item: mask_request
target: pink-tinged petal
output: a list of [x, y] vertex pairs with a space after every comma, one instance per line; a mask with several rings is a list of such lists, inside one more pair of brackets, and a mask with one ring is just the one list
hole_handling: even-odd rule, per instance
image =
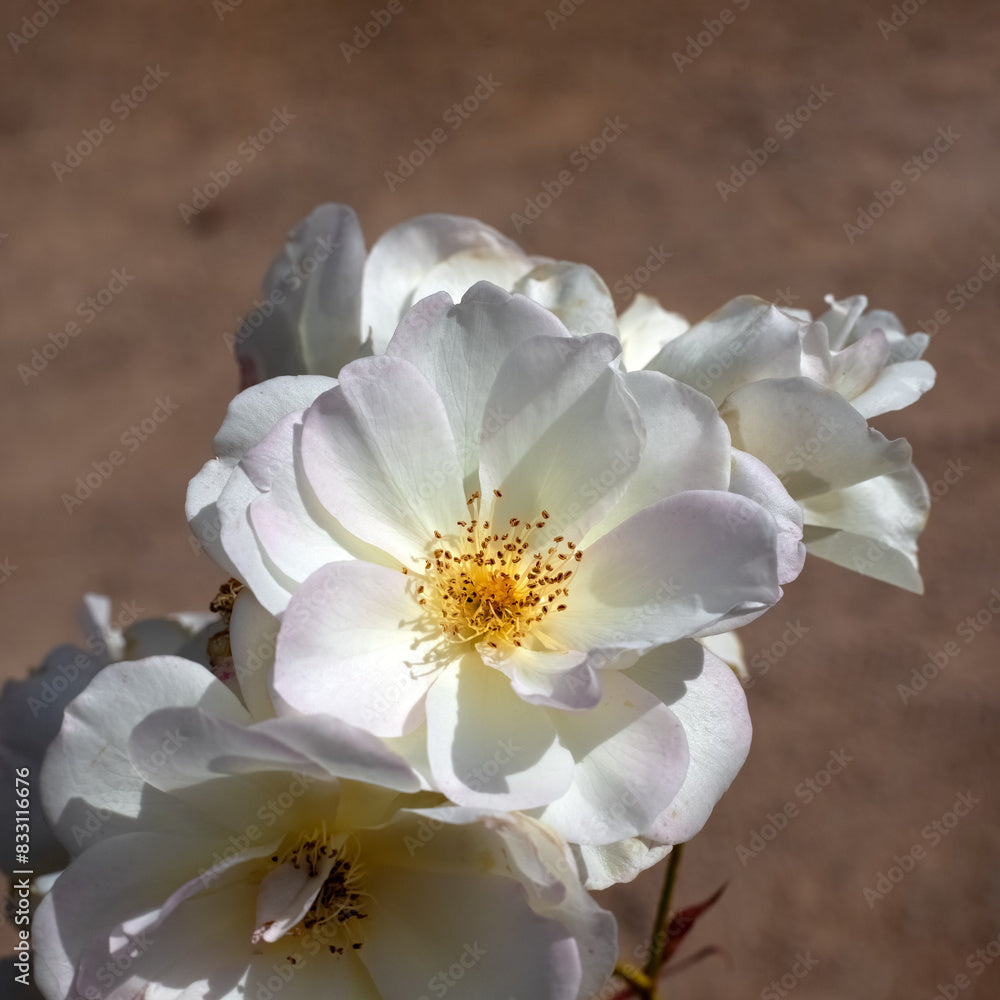
[[623, 360], [628, 371], [637, 371], [644, 368], [665, 345], [690, 329], [690, 323], [680, 314], [664, 310], [657, 300], [653, 297], [641, 293], [636, 295], [630, 306], [618, 317], [619, 334], [623, 347]]
[[225, 567], [232, 575], [246, 584], [273, 615], [282, 613], [295, 586], [295, 581], [281, 573], [262, 551], [249, 519], [249, 510], [259, 493], [241, 466], [237, 466], [233, 471], [217, 502], [216, 510], [221, 523], [220, 542], [229, 563]]
[[562, 647], [572, 649], [623, 648], [639, 649], [703, 633], [728, 630], [732, 621], [755, 617], [779, 600], [775, 519], [755, 502], [732, 493], [690, 490], [647, 507], [585, 549], [570, 583], [566, 610], [546, 617], [544, 632]]
[[342, 365], [357, 357], [361, 344], [361, 285], [365, 256], [364, 240], [355, 212], [344, 204], [323, 204], [290, 230], [284, 250], [272, 261], [263, 283], [264, 304], [255, 308], [239, 328], [234, 346], [246, 386], [282, 375], [310, 373], [336, 375]]
[[578, 335], [597, 333], [616, 334], [618, 329], [614, 303], [610, 292], [603, 280], [593, 269], [585, 265], [564, 261], [539, 264], [526, 274], [513, 287], [516, 292], [526, 296], [556, 316], [567, 329]]
[[916, 593], [924, 592], [917, 561], [917, 538], [925, 525], [930, 505], [930, 496], [925, 482], [916, 469], [911, 466], [896, 473], [875, 478], [838, 491], [809, 499], [803, 504], [805, 545], [809, 552], [852, 570]]
[[[484, 432], [506, 419], [504, 414], [487, 411], [487, 401], [498, 373], [513, 348], [526, 339], [536, 336], [568, 337], [568, 333], [554, 316], [521, 296], [514, 296], [483, 281], [470, 289], [457, 305], [444, 293], [421, 300], [405, 314], [386, 350], [388, 356], [400, 358], [416, 366], [434, 387], [443, 402], [456, 444], [464, 480], [478, 469], [480, 440]], [[471, 493], [479, 483], [467, 489]]]
[[457, 804], [505, 810], [524, 809], [545, 804], [562, 795], [571, 781], [573, 758], [559, 742], [549, 712], [526, 703], [513, 692], [506, 677], [483, 663], [477, 655], [467, 655], [460, 663], [443, 672], [427, 696], [428, 755], [436, 787]]
[[[210, 460], [190, 482], [187, 494], [185, 510], [192, 531], [202, 546], [222, 568], [232, 573], [235, 569], [220, 539], [223, 522], [217, 503], [231, 476], [236, 465], [246, 452], [261, 440], [286, 414], [305, 410], [322, 392], [337, 384], [333, 378], [304, 376], [277, 378], [267, 383], [244, 390], [230, 402], [221, 428], [214, 441], [215, 459]], [[256, 494], [249, 489], [246, 494], [246, 503]]]
[[402, 736], [423, 722], [423, 699], [439, 674], [441, 632], [420, 628], [420, 609], [410, 592], [409, 578], [397, 570], [358, 562], [329, 564], [311, 576], [291, 600], [278, 637], [273, 684], [275, 696], [292, 711], [306, 714], [320, 710], [384, 737]]
[[703, 827], [716, 803], [729, 786], [745, 761], [751, 741], [751, 723], [742, 686], [730, 668], [698, 643], [684, 642], [661, 647], [643, 656], [636, 665], [626, 671], [626, 675], [659, 698], [672, 712], [683, 728], [689, 752], [689, 763], [683, 783], [667, 806], [643, 832], [645, 836], [660, 843], [675, 844], [690, 840]]
[[302, 467], [320, 503], [353, 535], [386, 551], [405, 565], [424, 556], [435, 530], [448, 531], [467, 513], [460, 465], [444, 404], [425, 377], [410, 363], [395, 357], [365, 358], [342, 369], [339, 386], [322, 395], [304, 416], [301, 444]]
[[[576, 1000], [581, 978], [581, 964], [576, 942], [564, 924], [536, 914], [528, 905], [523, 887], [515, 879], [485, 875], [481, 872], [450, 874], [406, 868], [387, 868], [372, 871], [367, 886], [373, 900], [361, 956], [383, 997], [417, 997], [448, 985], [453, 1000], [480, 1000], [487, 997], [544, 997], [553, 1000]], [[461, 978], [450, 976], [449, 969], [462, 969]]]
[[730, 477], [730, 438], [728, 429], [710, 399], [688, 385], [654, 371], [636, 371], [624, 375], [626, 386], [638, 404], [645, 431], [645, 444], [638, 466], [629, 479], [624, 495], [604, 519], [588, 533], [585, 545], [620, 524], [640, 510], [669, 496], [688, 490], [727, 490]]
[[251, 719], [234, 694], [202, 666], [166, 655], [135, 662], [113, 664], [103, 669], [65, 711], [62, 728], [49, 750], [42, 773], [41, 788], [45, 808], [61, 841], [75, 853], [86, 843], [136, 829], [179, 830], [190, 820], [186, 812], [167, 797], [147, 789], [125, 751], [130, 733], [141, 720], [157, 709], [174, 706], [196, 706], [238, 724], [247, 724]]
[[868, 426], [864, 418], [841, 396], [807, 378], [769, 379], [748, 385], [731, 393], [720, 411], [730, 428], [734, 447], [750, 453], [765, 463], [778, 477], [790, 495], [799, 501], [899, 470], [910, 464], [911, 449], [904, 439], [889, 440]]
[[262, 564], [273, 568], [293, 585], [301, 584], [311, 573], [326, 563], [352, 558], [336, 539], [335, 534], [341, 530], [335, 520], [316, 502], [310, 503], [313, 493], [300, 467], [299, 441], [302, 430], [301, 414], [292, 414], [282, 420], [268, 436], [244, 457], [240, 465], [261, 492], [249, 505], [248, 514], [253, 533], [259, 546]]
[[736, 388], [761, 379], [791, 377], [800, 373], [800, 321], [761, 299], [749, 295], [734, 299], [665, 345], [647, 367], [687, 383], [707, 395], [718, 405]]
[[605, 844], [640, 834], [676, 794], [682, 783], [689, 763], [684, 729], [672, 713], [660, 700], [619, 672], [605, 672], [602, 677], [603, 695], [600, 704], [589, 713], [552, 713], [560, 740], [576, 760], [572, 783], [566, 793], [543, 810], [539, 817], [572, 843]]
[[802, 510], [797, 502], [790, 496], [777, 477], [764, 463], [750, 454], [733, 449], [732, 454], [732, 474], [730, 484], [731, 491], [753, 500], [766, 510], [774, 518], [777, 530], [778, 582], [784, 585], [795, 579], [803, 567], [806, 552], [802, 540]]
[[468, 250], [483, 250], [492, 258], [498, 255], [520, 260], [526, 257], [518, 246], [496, 230], [475, 219], [441, 214], [429, 214], [409, 220], [387, 231], [372, 247], [364, 268], [362, 291], [362, 326], [365, 336], [371, 336], [373, 351], [377, 354], [383, 352], [404, 312], [415, 302], [414, 291], [431, 269], [454, 254]]
[[[601, 686], [591, 656], [584, 652], [566, 651], [551, 652], [531, 650], [520, 647], [493, 649], [483, 643], [477, 649], [486, 664], [500, 671], [510, 679], [512, 690], [527, 703], [570, 711], [591, 709], [601, 700]], [[602, 665], [602, 657], [595, 657], [598, 667]]]
[[[480, 477], [487, 515], [498, 525], [506, 525], [511, 516], [528, 522], [548, 510], [552, 519], [531, 538], [542, 548], [557, 533], [578, 538], [619, 501], [637, 465], [643, 448], [643, 430], [636, 405], [614, 365], [621, 347], [615, 338], [599, 333], [586, 337], [566, 338], [539, 337], [522, 343], [510, 353], [498, 376], [485, 411], [498, 417], [497, 426], [484, 426], [480, 455]], [[494, 503], [496, 491], [503, 493]]]

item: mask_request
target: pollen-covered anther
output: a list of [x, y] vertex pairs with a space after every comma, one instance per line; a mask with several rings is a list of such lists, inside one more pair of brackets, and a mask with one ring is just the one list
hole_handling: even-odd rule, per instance
[[[545, 527], [551, 515], [545, 510], [531, 519], [509, 517], [507, 531], [475, 516], [469, 520], [456, 522], [457, 531], [443, 533], [435, 529], [432, 546], [440, 546], [443, 537], [449, 548], [434, 547], [425, 563], [424, 581], [414, 588], [417, 601], [432, 618], [436, 619], [445, 635], [456, 642], [483, 641], [494, 648], [506, 643], [521, 647], [530, 636], [542, 648], [548, 647], [542, 622], [551, 613], [567, 610], [570, 578], [583, 555], [573, 542], [568, 542], [562, 534], [546, 540], [547, 544], [532, 544], [532, 535]], [[475, 493], [467, 502], [476, 515], [480, 497]]]
[[338, 842], [328, 840], [322, 831], [301, 838], [289, 849], [270, 858], [273, 863], [290, 865], [296, 869], [306, 871], [310, 878], [316, 878], [326, 871], [322, 885], [310, 906], [291, 933], [307, 936], [329, 946], [330, 953], [341, 954], [345, 947], [357, 949], [361, 947], [359, 923], [367, 918], [365, 905], [369, 898], [363, 888], [363, 869], [359, 862], [357, 849], [348, 841], [335, 846]]

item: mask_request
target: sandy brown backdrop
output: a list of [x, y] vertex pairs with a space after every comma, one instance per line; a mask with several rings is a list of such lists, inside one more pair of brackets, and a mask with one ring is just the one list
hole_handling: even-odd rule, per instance
[[[749, 762], [685, 859], [678, 899], [692, 902], [727, 880], [728, 893], [685, 948], [717, 943], [726, 953], [676, 977], [670, 998], [777, 997], [790, 986], [800, 1000], [929, 1000], [964, 972], [963, 998], [998, 996], [1000, 961], [977, 972], [966, 961], [1000, 934], [996, 648], [998, 567], [997, 280], [990, 283], [1000, 246], [1000, 59], [996, 10], [992, 2], [818, 3], [575, 0], [477, 4], [393, 0], [398, 12], [357, 52], [344, 49], [385, 2], [68, 2], [47, 19], [33, 0], [13, 0], [0, 15], [0, 64], [0, 292], [3, 352], [2, 607], [6, 673], [20, 675], [52, 645], [77, 638], [73, 619], [78, 596], [91, 589], [149, 614], [206, 605], [221, 575], [190, 547], [181, 505], [187, 480], [204, 460], [237, 378], [224, 338], [254, 299], [263, 270], [291, 225], [322, 200], [352, 203], [370, 240], [400, 219], [431, 210], [479, 216], [539, 253], [591, 262], [626, 301], [649, 256], [662, 259], [642, 288], [693, 319], [744, 291], [817, 310], [825, 293], [867, 293], [874, 305], [896, 311], [910, 329], [940, 326], [929, 353], [939, 385], [915, 407], [878, 422], [885, 434], [909, 436], [920, 468], [940, 495], [921, 547], [927, 592], [923, 599], [814, 561], [775, 611], [747, 631], [747, 650], [760, 667], [797, 625], [798, 639], [749, 692], [756, 734]], [[61, 497], [166, 398], [177, 408], [82, 505], [68, 512]], [[659, 871], [603, 897], [620, 914], [625, 955], [642, 937], [658, 887]], [[896, 687], [950, 640], [960, 652], [920, 694], [904, 703]], [[893, 890], [870, 906], [863, 892], [916, 845], [925, 855]], [[237, 159], [221, 194], [186, 222], [180, 209]], [[802, 792], [836, 750], [851, 761], [815, 798]], [[530, 225], [517, 219], [564, 170], [571, 180]], [[792, 814], [784, 830], [751, 858], [744, 850], [777, 812]], [[420, 142], [435, 151], [399, 185], [386, 177]], [[977, 805], [935, 844], [933, 830], [965, 792]], [[845, 229], [881, 190], [894, 196], [869, 228]], [[737, 190], [732, 175], [756, 148], [767, 158]], [[100, 312], [86, 305], [117, 273], [120, 289]], [[480, 87], [481, 101], [465, 118], [450, 110]], [[23, 376], [36, 350], [52, 355], [38, 375]], [[79, 329], [54, 355], [51, 346], [74, 319]], [[606, 120], [617, 123], [615, 139], [598, 153]]]

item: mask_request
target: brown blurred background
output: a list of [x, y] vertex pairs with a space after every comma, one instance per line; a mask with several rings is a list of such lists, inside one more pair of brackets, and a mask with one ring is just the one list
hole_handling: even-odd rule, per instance
[[[0, 291], [3, 351], [2, 607], [7, 675], [20, 675], [56, 643], [76, 640], [75, 607], [84, 590], [110, 593], [116, 610], [150, 615], [206, 606], [221, 577], [189, 544], [182, 508], [187, 480], [204, 460], [238, 377], [226, 343], [289, 227], [322, 200], [354, 205], [370, 242], [393, 223], [430, 210], [479, 216], [538, 253], [592, 263], [626, 303], [635, 284], [693, 320], [744, 291], [817, 311], [825, 293], [867, 293], [873, 306], [897, 311], [909, 330], [940, 328], [927, 355], [939, 371], [938, 387], [910, 410], [880, 419], [880, 430], [912, 441], [918, 465], [939, 496], [920, 550], [928, 593], [920, 598], [814, 561], [775, 611], [746, 631], [747, 654], [763, 674], [748, 693], [757, 731], [749, 762], [684, 861], [677, 901], [693, 903], [725, 880], [729, 890], [679, 954], [713, 943], [726, 952], [674, 978], [670, 1000], [731, 997], [874, 1000], [998, 996], [1000, 961], [976, 961], [977, 948], [1000, 954], [996, 640], [998, 457], [996, 290], [1000, 236], [997, 183], [1000, 172], [1000, 34], [992, 2], [785, 3], [739, 0], [654, 4], [633, 0], [538, 0], [476, 5], [415, 0], [283, 3], [265, 0], [108, 3], [14, 0], [3, 7], [0, 64]], [[84, 503], [67, 512], [61, 497], [166, 398], [177, 408]], [[662, 868], [602, 897], [619, 915], [628, 957], [651, 919]], [[958, 650], [923, 691], [904, 702], [897, 687], [950, 642]], [[210, 204], [185, 222], [181, 209], [234, 159], [242, 166]], [[530, 225], [516, 219], [564, 170], [572, 181]], [[384, 176], [429, 138], [435, 152], [399, 185]], [[889, 893], [865, 896], [916, 846], [923, 854]], [[732, 175], [756, 148], [767, 158], [737, 189]], [[880, 192], [888, 206], [865, 228], [857, 216]], [[966, 818], [951, 811], [962, 793], [977, 801]], [[823, 777], [832, 751], [849, 763]], [[607, 118], [615, 139], [599, 152]], [[41, 372], [24, 375], [43, 348]]]

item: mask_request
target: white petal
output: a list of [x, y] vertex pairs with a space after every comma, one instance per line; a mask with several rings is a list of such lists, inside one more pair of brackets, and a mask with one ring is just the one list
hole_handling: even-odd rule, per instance
[[691, 839], [703, 827], [716, 803], [729, 786], [746, 759], [751, 739], [751, 723], [742, 686], [730, 668], [699, 644], [688, 642], [661, 647], [645, 656], [625, 674], [660, 698], [671, 710], [685, 732], [689, 753], [689, 764], [683, 783], [667, 807], [643, 833], [651, 839], [662, 843], [677, 844]]
[[633, 837], [605, 845], [573, 845], [585, 872], [585, 887], [591, 891], [601, 890], [617, 884], [631, 882], [641, 873], [659, 862], [670, 853], [672, 845], [652, 844], [641, 838]]
[[890, 364], [880, 373], [875, 382], [859, 395], [852, 399], [852, 403], [861, 415], [868, 419], [888, 412], [906, 407], [917, 400], [935, 384], [936, 370], [927, 362], [920, 359]]
[[355, 212], [347, 205], [322, 204], [290, 231], [284, 250], [272, 261], [263, 283], [264, 300], [241, 325], [234, 344], [245, 386], [278, 376], [314, 373], [335, 376], [342, 365], [356, 357], [361, 346], [361, 284], [366, 245]]
[[355, 362], [343, 369], [338, 386], [321, 396], [304, 416], [301, 444], [302, 465], [320, 503], [351, 533], [389, 553], [406, 565], [424, 554], [436, 530], [447, 531], [467, 513], [459, 460], [443, 402], [416, 367], [396, 357], [373, 357]]
[[806, 547], [809, 552], [861, 573], [917, 593], [924, 592], [917, 564], [917, 538], [926, 522], [930, 501], [926, 484], [918, 472], [911, 466], [893, 474], [877, 477], [853, 486], [809, 499], [804, 505]]
[[817, 321], [823, 324], [829, 333], [829, 344], [832, 350], [839, 351], [849, 343], [857, 322], [867, 307], [868, 299], [863, 295], [851, 296], [843, 300], [836, 300], [834, 296], [828, 294], [825, 298], [829, 308], [825, 313], [817, 317]]
[[[189, 483], [185, 509], [191, 529], [201, 544], [222, 568], [234, 573], [235, 567], [228, 558], [220, 541], [221, 517], [216, 505], [238, 461], [287, 414], [305, 409], [322, 392], [336, 384], [334, 379], [316, 376], [282, 377], [245, 390], [235, 397], [229, 405], [223, 424], [214, 441], [215, 459], [209, 461]], [[247, 502], [255, 494], [247, 492]]]
[[502, 289], [512, 289], [518, 281], [532, 266], [531, 260], [522, 255], [512, 254], [508, 249], [491, 246], [485, 246], [460, 251], [444, 259], [425, 274], [412, 292], [410, 301], [415, 304], [425, 297], [442, 292], [446, 293], [457, 302], [476, 284], [484, 281]]
[[798, 503], [790, 496], [777, 477], [763, 462], [748, 453], [732, 449], [732, 476], [730, 484], [731, 491], [747, 497], [760, 505], [774, 518], [777, 531], [778, 551], [778, 582], [785, 585], [795, 579], [801, 571], [805, 558], [805, 548], [802, 542], [802, 511]]
[[669, 709], [654, 696], [618, 672], [606, 672], [602, 678], [603, 696], [597, 708], [585, 713], [552, 713], [560, 740], [572, 754], [576, 763], [569, 791], [542, 810], [540, 818], [571, 842], [585, 844], [609, 843], [639, 834], [673, 798], [684, 779], [688, 764], [688, 753], [684, 731]]
[[544, 997], [553, 1000], [576, 1000], [581, 978], [581, 964], [575, 939], [561, 923], [539, 916], [527, 904], [523, 888], [514, 878], [484, 877], [483, 873], [451, 874], [407, 868], [385, 868], [370, 873], [367, 887], [375, 902], [361, 955], [384, 998], [418, 997], [447, 985], [454, 1000], [481, 1000], [488, 997]]
[[607, 286], [597, 273], [585, 265], [567, 262], [553, 262], [537, 265], [514, 286], [515, 291], [525, 295], [551, 312], [574, 334], [581, 335], [600, 333], [617, 334], [618, 328], [613, 300]]
[[386, 737], [402, 736], [423, 722], [423, 698], [437, 676], [440, 665], [437, 649], [442, 638], [439, 631], [421, 633], [414, 629], [421, 609], [408, 591], [408, 579], [400, 571], [358, 562], [329, 564], [311, 576], [292, 598], [278, 637], [273, 683], [276, 696], [292, 710], [302, 713], [322, 711]]
[[514, 348], [499, 374], [485, 412], [505, 417], [496, 427], [484, 427], [480, 464], [480, 482], [487, 505], [491, 504], [496, 490], [504, 494], [487, 513], [500, 526], [513, 516], [523, 521], [535, 520], [546, 509], [552, 518], [531, 540], [543, 546], [556, 534], [579, 538], [621, 498], [629, 478], [638, 464], [643, 444], [643, 431], [636, 407], [620, 374], [611, 367], [620, 349], [613, 337], [597, 334], [586, 337], [561, 339], [539, 336]]
[[730, 492], [688, 491], [647, 507], [587, 548], [570, 583], [567, 610], [547, 617], [545, 632], [565, 649], [624, 648], [639, 649], [701, 633], [729, 630], [731, 619], [758, 614], [777, 601], [776, 529], [773, 518], [757, 504]]
[[687, 490], [725, 490], [729, 488], [730, 470], [730, 438], [728, 429], [711, 400], [698, 391], [659, 372], [637, 371], [624, 376], [627, 387], [638, 404], [645, 429], [646, 443], [636, 470], [629, 479], [624, 495], [602, 522], [589, 531], [585, 544], [594, 540], [645, 507], [674, 494]]
[[623, 360], [628, 371], [637, 371], [645, 367], [664, 345], [675, 339], [690, 328], [690, 323], [680, 314], [664, 310], [654, 297], [638, 293], [631, 304], [618, 318], [619, 335], [623, 345]]
[[[128, 745], [131, 760], [150, 785], [168, 791], [187, 789], [222, 776], [254, 774], [261, 772], [287, 772], [329, 784], [335, 778], [347, 778], [405, 791], [417, 790], [417, 781], [407, 764], [373, 735], [328, 715], [320, 714], [271, 719], [249, 726], [230, 722], [194, 708], [164, 708], [149, 714], [133, 731]], [[231, 799], [236, 797], [240, 785], [231, 782]]]
[[[248, 509], [250, 522], [261, 552], [261, 564], [266, 568], [273, 567], [292, 585], [300, 584], [313, 572], [326, 563], [350, 558], [349, 554], [333, 537], [340, 529], [336, 522], [315, 500], [301, 467], [300, 442], [302, 427], [300, 414], [291, 414], [282, 420], [266, 438], [247, 453], [240, 465], [261, 492], [251, 502]], [[243, 577], [249, 586], [254, 587], [254, 577]], [[271, 609], [277, 612], [284, 611], [282, 607]]]
[[519, 247], [496, 230], [475, 219], [441, 214], [429, 214], [412, 219], [387, 231], [372, 247], [364, 268], [362, 300], [362, 327], [366, 336], [371, 336], [375, 354], [383, 352], [403, 313], [414, 303], [413, 292], [432, 268], [454, 254], [465, 250], [480, 249], [522, 260], [525, 256]]
[[233, 609], [230, 624], [230, 640], [236, 677], [242, 698], [254, 722], [273, 717], [275, 713], [268, 689], [270, 673], [273, 666], [279, 628], [279, 620], [267, 611], [248, 589], [240, 592]]
[[718, 405], [735, 389], [744, 384], [762, 379], [797, 376], [800, 370], [800, 322], [774, 306], [751, 296], [743, 296], [733, 300], [665, 345], [647, 367], [683, 381], [707, 395]]
[[71, 989], [78, 961], [85, 950], [99, 943], [103, 935], [106, 947], [111, 930], [130, 916], [156, 908], [200, 866], [204, 867], [206, 841], [177, 830], [175, 834], [155, 833], [128, 834], [94, 842], [56, 880], [34, 915], [35, 977], [47, 997], [75, 996]]
[[509, 682], [502, 674], [482, 663], [478, 656], [467, 656], [459, 665], [444, 672], [427, 694], [428, 753], [436, 787], [458, 804], [508, 810], [529, 808], [547, 803], [560, 796], [570, 783], [574, 760], [558, 740], [548, 711], [525, 703], [511, 690]]
[[698, 641], [715, 656], [722, 660], [734, 673], [740, 681], [744, 683], [749, 680], [750, 676], [745, 660], [745, 653], [743, 644], [737, 631], [732, 631], [704, 637], [699, 637]]
[[[568, 337], [567, 331], [552, 315], [520, 296], [514, 296], [490, 284], [481, 283], [470, 289], [456, 306], [447, 295], [436, 295], [421, 301], [405, 314], [386, 350], [387, 355], [402, 358], [417, 367], [434, 387], [443, 402], [457, 447], [464, 480], [478, 468], [480, 441], [485, 428], [487, 432], [505, 419], [505, 414], [487, 411], [487, 400], [501, 367], [512, 349], [526, 339], [536, 336]], [[478, 482], [467, 490], [470, 494], [478, 486]]]
[[486, 663], [504, 673], [511, 681], [512, 690], [525, 701], [531, 704], [573, 711], [593, 708], [601, 698], [601, 685], [590, 658], [586, 653], [567, 651], [552, 652], [530, 650], [519, 646], [503, 650], [491, 649], [486, 643], [476, 648]]
[[131, 730], [152, 711], [169, 706], [199, 706], [222, 718], [244, 725], [250, 718], [234, 694], [202, 666], [173, 657], [153, 657], [139, 662], [108, 665], [66, 709], [62, 729], [52, 744], [43, 769], [41, 787], [45, 806], [61, 842], [74, 851], [82, 844], [136, 828], [135, 819], [154, 830], [184, 828], [185, 814], [169, 799], [150, 791], [134, 768], [126, 751]]
[[890, 441], [868, 426], [864, 418], [842, 397], [807, 378], [768, 380], [747, 385], [731, 394], [720, 411], [730, 428], [734, 446], [759, 458], [776, 474], [790, 495], [798, 501], [902, 469], [910, 463], [911, 449], [903, 438]]

